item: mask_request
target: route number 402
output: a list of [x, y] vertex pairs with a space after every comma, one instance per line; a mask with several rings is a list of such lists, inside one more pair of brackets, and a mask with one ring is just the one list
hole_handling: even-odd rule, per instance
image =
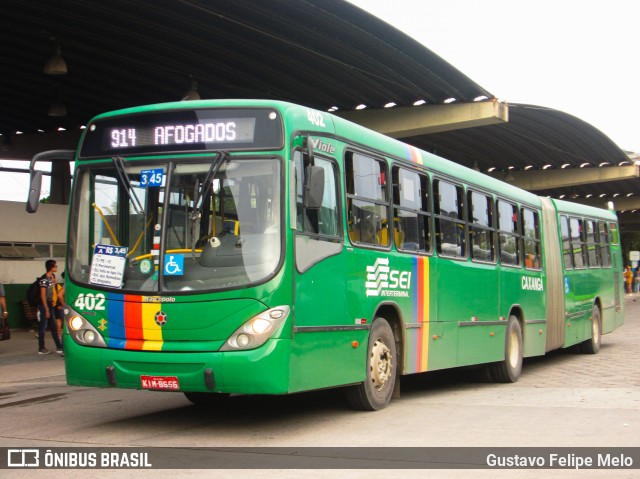
[[313, 125], [322, 127], [326, 127], [325, 124], [323, 116], [320, 112], [314, 111], [310, 109], [307, 109], [307, 115], [308, 119]]
[[80, 310], [105, 310], [105, 301], [106, 299], [103, 293], [94, 294], [91, 293], [87, 294], [80, 294], [74, 303], [74, 306]]

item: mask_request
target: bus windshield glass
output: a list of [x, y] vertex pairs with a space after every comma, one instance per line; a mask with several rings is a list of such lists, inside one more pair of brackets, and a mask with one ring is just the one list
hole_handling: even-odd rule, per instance
[[280, 200], [281, 162], [275, 158], [236, 158], [220, 153], [209, 161], [201, 159], [147, 162], [130, 162], [116, 157], [111, 161], [77, 169], [73, 203], [77, 214], [72, 216], [70, 225], [68, 273], [78, 282], [110, 289], [149, 294], [189, 292], [239, 288], [265, 280], [275, 272], [280, 261], [281, 249]]

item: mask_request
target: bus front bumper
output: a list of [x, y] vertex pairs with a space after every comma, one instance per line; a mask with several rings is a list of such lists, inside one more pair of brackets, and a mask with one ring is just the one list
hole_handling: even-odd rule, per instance
[[284, 394], [288, 392], [290, 344], [289, 339], [270, 339], [261, 347], [254, 350], [227, 352], [183, 352], [137, 351], [88, 347], [77, 344], [70, 337], [65, 336], [65, 365], [67, 384], [75, 386], [111, 387], [189, 392], [205, 392], [247, 394]]

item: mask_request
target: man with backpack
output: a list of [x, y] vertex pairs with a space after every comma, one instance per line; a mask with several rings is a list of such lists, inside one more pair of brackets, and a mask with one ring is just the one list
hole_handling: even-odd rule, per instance
[[45, 348], [45, 341], [44, 339], [47, 328], [50, 330], [56, 346], [56, 353], [63, 355], [63, 347], [57, 332], [56, 315], [56, 309], [54, 305], [54, 297], [57, 293], [55, 271], [57, 271], [57, 264], [55, 260], [50, 259], [45, 262], [46, 272], [39, 280], [40, 298], [38, 305], [40, 316], [38, 344], [38, 354], [49, 354], [52, 352]]

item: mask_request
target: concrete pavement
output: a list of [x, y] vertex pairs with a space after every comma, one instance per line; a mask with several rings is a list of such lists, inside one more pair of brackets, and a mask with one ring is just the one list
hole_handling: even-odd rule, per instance
[[[191, 406], [182, 395], [118, 389], [81, 388], [65, 386], [63, 359], [56, 355], [37, 356], [37, 342], [33, 332], [15, 331], [12, 340], [0, 343], [0, 443], [13, 447], [29, 446], [58, 447], [62, 446], [205, 447], [314, 447], [331, 446], [354, 447], [539, 447], [639, 447], [640, 430], [640, 295], [627, 295], [624, 326], [603, 337], [602, 349], [598, 355], [573, 354], [569, 351], [552, 352], [548, 356], [525, 359], [522, 377], [516, 384], [496, 384], [480, 381], [469, 370], [461, 369], [403, 378], [401, 398], [393, 401], [387, 409], [373, 413], [354, 412], [345, 408], [341, 392], [336, 390], [272, 398], [258, 397], [238, 398], [223, 410], [204, 410]], [[340, 471], [342, 478], [434, 477], [453, 478], [537, 478], [543, 474], [549, 478], [580, 477], [637, 478], [637, 470], [563, 470], [443, 471], [439, 470], [389, 471]], [[147, 471], [155, 478], [199, 477], [298, 478], [300, 470]], [[86, 477], [86, 471], [61, 471], [53, 477], [48, 470], [12, 472], [11, 478], [58, 477]], [[333, 478], [335, 470], [305, 471], [305, 477]], [[91, 477], [112, 477], [120, 471], [102, 471]], [[135, 472], [136, 477], [143, 477], [144, 471]], [[49, 334], [45, 344], [52, 345]]]

